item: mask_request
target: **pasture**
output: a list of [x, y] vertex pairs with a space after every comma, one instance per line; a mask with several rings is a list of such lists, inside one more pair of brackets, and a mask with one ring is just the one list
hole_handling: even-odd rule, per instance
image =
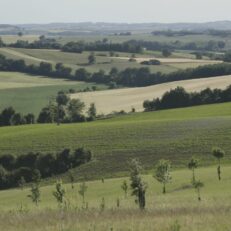
[[196, 79], [179, 81], [164, 83], [146, 87], [134, 88], [125, 88], [112, 90], [108, 90], [95, 92], [89, 92], [72, 94], [70, 98], [78, 98], [85, 102], [88, 105], [93, 102], [95, 103], [99, 113], [107, 114], [115, 111], [119, 111], [123, 110], [127, 112], [131, 111], [132, 108], [134, 108], [138, 111], [143, 111], [143, 102], [146, 100], [150, 100], [154, 98], [161, 97], [165, 92], [178, 86], [184, 87], [188, 91], [193, 92], [202, 90], [208, 87], [212, 89], [216, 88], [223, 89], [230, 85], [231, 85], [231, 76], [219, 76], [221, 77], [216, 77]]
[[101, 120], [87, 123], [65, 124], [59, 126], [52, 124], [5, 127], [0, 127], [0, 154], [5, 154], [9, 153], [18, 155], [27, 153], [31, 151], [36, 152], [52, 153], [63, 150], [65, 148], [75, 149], [83, 146], [93, 151], [94, 158], [91, 162], [75, 170], [76, 175], [79, 179], [84, 176], [89, 179], [98, 179], [101, 177], [122, 176], [127, 170], [127, 161], [132, 158], [137, 157], [142, 161], [146, 169], [150, 169], [155, 162], [161, 158], [171, 159], [176, 167], [180, 167], [185, 166], [186, 161], [193, 155], [200, 157], [203, 165], [211, 164], [215, 162], [211, 156], [211, 148], [214, 146], [221, 146], [227, 153], [225, 162], [230, 162], [231, 156], [230, 150], [231, 146], [230, 138], [231, 136], [231, 110], [230, 103], [224, 103], [205, 106], [191, 107], [190, 108], [166, 110], [147, 113], [137, 113], [105, 120]]
[[[130, 196], [130, 189], [128, 195], [126, 199], [121, 188], [123, 180], [130, 182], [128, 178], [105, 179], [104, 183], [100, 180], [87, 182], [87, 191], [85, 196], [85, 200], [88, 204], [88, 209], [82, 209], [83, 204], [82, 199], [78, 193], [79, 187], [79, 183], [74, 183], [74, 189], [72, 189], [70, 184], [64, 185], [66, 192], [66, 199], [69, 205], [67, 209], [63, 211], [59, 209], [56, 201], [52, 194], [55, 188], [54, 185], [41, 187], [41, 201], [37, 207], [33, 204], [27, 196], [30, 193], [28, 187], [23, 190], [17, 189], [2, 191], [0, 193], [0, 208], [1, 212], [0, 219], [0, 225], [3, 230], [16, 231], [28, 231], [32, 230], [39, 231], [45, 230], [49, 231], [58, 230], [72, 231], [77, 230], [97, 230], [101, 231], [116, 230], [128, 230], [137, 231], [141, 230], [150, 231], [172, 231], [175, 224], [179, 224], [180, 230], [187, 231], [193, 231], [202, 230], [207, 231], [228, 230], [231, 224], [229, 217], [231, 215], [230, 206], [231, 201], [229, 192], [230, 188], [231, 170], [231, 166], [222, 166], [222, 181], [218, 182], [216, 171], [216, 165], [208, 168], [200, 168], [196, 170], [196, 177], [206, 184], [201, 191], [202, 202], [198, 202], [195, 189], [190, 186], [190, 182], [192, 174], [190, 170], [186, 169], [178, 170], [172, 172], [172, 182], [167, 185], [167, 195], [161, 194], [161, 185], [152, 176], [151, 172], [147, 175], [143, 175], [144, 180], [148, 183], [148, 187], [146, 195], [147, 205], [145, 211], [140, 211], [134, 201], [134, 197]], [[103, 197], [105, 201], [105, 210], [100, 209], [100, 204]], [[117, 200], [121, 201], [118, 208], [117, 205]]]
[[40, 112], [41, 108], [47, 105], [49, 101], [55, 97], [58, 91], [62, 90], [67, 91], [70, 89], [74, 89], [77, 91], [86, 89], [96, 85], [97, 89], [104, 89], [108, 88], [104, 85], [74, 81], [72, 81], [61, 79], [47, 78], [43, 76], [34, 76], [21, 73], [13, 72], [0, 72], [0, 111], [7, 107], [12, 106], [14, 107], [16, 111], [23, 113], [28, 113], [32, 112], [36, 115]]

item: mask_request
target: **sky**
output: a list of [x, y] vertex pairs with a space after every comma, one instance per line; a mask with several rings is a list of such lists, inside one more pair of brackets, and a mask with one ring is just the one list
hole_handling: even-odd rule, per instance
[[0, 0], [0, 24], [12, 24], [35, 23], [68, 22], [121, 22], [132, 23], [155, 22], [169, 23], [180, 22], [204, 22], [222, 20], [231, 20], [231, 0]]

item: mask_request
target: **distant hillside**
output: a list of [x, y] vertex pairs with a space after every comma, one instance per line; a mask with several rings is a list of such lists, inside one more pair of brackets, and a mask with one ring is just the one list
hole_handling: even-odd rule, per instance
[[13, 34], [17, 34], [21, 29], [20, 27], [13, 25], [4, 24], [0, 24], [0, 34], [2, 35], [7, 34], [11, 34], [9, 35]]
[[196, 23], [134, 23], [130, 24], [126, 23], [102, 23], [104, 22], [96, 23], [89, 22], [77, 23], [61, 23], [39, 24], [31, 24], [17, 25], [18, 27], [23, 28], [28, 31], [38, 32], [51, 31], [59, 33], [68, 33], [66, 32], [75, 33], [114, 33], [126, 31], [139, 32], [149, 32], [159, 30], [186, 30], [201, 31], [210, 29], [217, 30], [231, 30], [231, 21], [214, 21], [216, 22]]

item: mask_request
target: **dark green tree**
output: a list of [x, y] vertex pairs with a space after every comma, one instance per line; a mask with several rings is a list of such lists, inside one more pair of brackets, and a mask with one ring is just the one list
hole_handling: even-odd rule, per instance
[[158, 163], [157, 163], [155, 167], [154, 178], [159, 182], [163, 184], [163, 194], [167, 193], [166, 192], [166, 184], [170, 182], [171, 180], [172, 179], [170, 169], [171, 171], [171, 162], [168, 160], [161, 159]]
[[204, 184], [200, 181], [195, 181], [193, 184], [193, 185], [197, 192], [198, 197], [198, 201], [201, 201], [201, 196], [200, 191], [203, 186], [204, 188]]
[[188, 164], [188, 167], [191, 171], [192, 169], [192, 181], [194, 184], [195, 180], [195, 170], [198, 166], [199, 161], [194, 157], [192, 157]]
[[95, 120], [96, 116], [97, 113], [96, 108], [94, 103], [91, 103], [87, 113], [88, 113], [88, 115], [90, 119], [91, 120]]
[[37, 207], [38, 205], [38, 204], [40, 201], [41, 194], [40, 192], [40, 188], [38, 183], [33, 183], [31, 187], [31, 194], [28, 195], [29, 198], [31, 198], [32, 202], [36, 204]]
[[88, 64], [91, 65], [95, 63], [96, 61], [96, 59], [94, 53], [91, 53], [88, 57]]
[[124, 180], [121, 186], [121, 187], [124, 192], [124, 195], [126, 199], [127, 197], [128, 185], [126, 180]]
[[217, 148], [213, 148], [212, 151], [213, 156], [218, 160], [218, 164], [217, 171], [219, 182], [221, 179], [221, 163], [220, 163], [222, 158], [226, 155], [225, 154], [224, 150], [220, 149], [222, 148], [215, 147]]
[[58, 106], [57, 113], [57, 124], [60, 125], [61, 114], [62, 106], [68, 105], [67, 104], [69, 101], [70, 100], [68, 96], [63, 92], [59, 92], [57, 96], [56, 97], [56, 101]]
[[130, 165], [130, 179], [131, 183], [130, 185], [132, 192], [132, 194], [131, 195], [136, 197], [135, 202], [139, 204], [139, 208], [142, 210], [145, 209], [146, 202], [145, 198], [145, 194], [147, 189], [147, 184], [143, 181], [141, 177], [141, 173], [142, 167], [140, 163], [137, 159], [132, 159]]

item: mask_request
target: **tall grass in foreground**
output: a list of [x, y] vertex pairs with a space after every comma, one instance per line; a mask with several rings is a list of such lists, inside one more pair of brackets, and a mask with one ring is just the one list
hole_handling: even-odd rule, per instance
[[[126, 199], [120, 185], [128, 178], [106, 179], [103, 184], [101, 180], [89, 182], [86, 182], [88, 189], [85, 196], [85, 200], [88, 204], [87, 208], [82, 206], [82, 199], [78, 192], [80, 188], [80, 184], [75, 184], [73, 190], [71, 184], [62, 185], [66, 188], [66, 195], [67, 203], [65, 207], [60, 208], [52, 194], [55, 188], [54, 185], [41, 188], [41, 202], [37, 208], [27, 197], [29, 189], [0, 191], [0, 230], [15, 231], [79, 231], [92, 231], [96, 230], [103, 231], [119, 230], [126, 231], [195, 231], [201, 230], [206, 231], [221, 231], [230, 230], [231, 221], [230, 217], [231, 213], [231, 199], [230, 192], [231, 166], [224, 166], [223, 171], [223, 177], [221, 181], [217, 180], [216, 166], [207, 168], [201, 168], [197, 170], [197, 175], [199, 175], [201, 180], [206, 183], [204, 188], [201, 190], [202, 198], [201, 202], [198, 202], [195, 190], [191, 185], [192, 174], [190, 170], [180, 170], [172, 172], [173, 181], [169, 184], [167, 193], [163, 196], [161, 184], [153, 180], [152, 175], [143, 176], [149, 186], [147, 192], [147, 205], [145, 211], [140, 211], [134, 201], [134, 197], [130, 196], [132, 190], [129, 190]], [[102, 197], [104, 200], [104, 207], [102, 210]], [[117, 206], [118, 198], [121, 206]]]

